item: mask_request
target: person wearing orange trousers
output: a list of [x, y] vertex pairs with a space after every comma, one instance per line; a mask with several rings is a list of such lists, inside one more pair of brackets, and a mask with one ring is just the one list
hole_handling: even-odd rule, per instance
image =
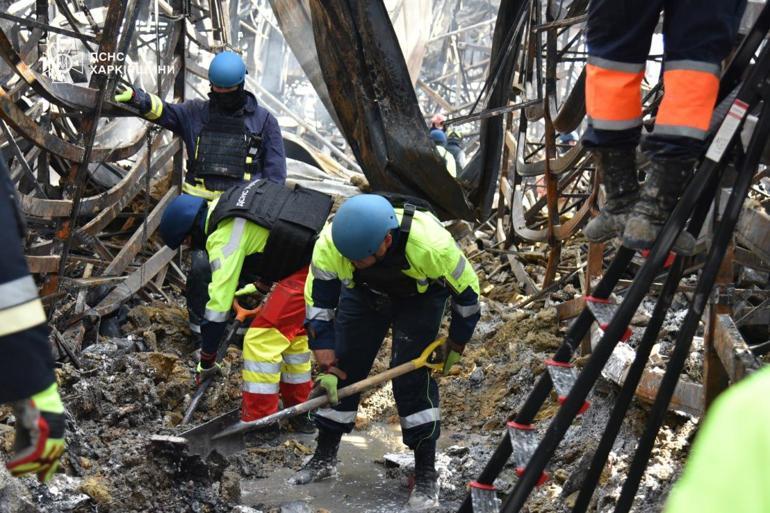
[[[600, 213], [583, 230], [589, 240], [599, 242], [622, 235], [624, 245], [638, 250], [651, 247], [691, 176], [696, 161], [702, 153], [718, 93], [721, 64], [733, 46], [746, 0], [590, 0], [587, 29], [588, 62], [586, 68], [586, 106], [589, 123], [582, 143], [594, 153], [597, 169], [605, 186], [606, 202]], [[662, 32], [664, 37], [663, 84], [664, 94], [656, 113], [654, 130], [643, 142], [642, 148], [651, 161], [651, 168], [642, 187], [638, 184], [635, 157], [642, 124], [641, 85], [653, 34], [663, 12]], [[682, 233], [673, 248], [681, 254], [692, 254], [696, 240], [687, 233]]]
[[[303, 325], [305, 316], [304, 288], [308, 270], [306, 266], [278, 283], [265, 301], [259, 315], [254, 318], [244, 337], [243, 355], [244, 363], [242, 374], [243, 381], [242, 420], [247, 421], [258, 419], [276, 412], [279, 406], [279, 394], [285, 408], [306, 401], [312, 388], [310, 353], [307, 336]], [[311, 423], [295, 421], [294, 428], [311, 433], [314, 429]]]
[[[245, 282], [275, 283], [273, 289], [245, 334], [243, 352], [243, 397], [241, 415], [242, 421], [252, 421], [277, 412], [281, 396], [286, 407], [306, 400], [312, 387], [310, 353], [303, 325], [305, 316], [304, 289], [313, 244], [331, 208], [331, 196], [297, 186], [287, 187], [261, 179], [229, 189], [210, 204], [200, 197], [183, 194], [174, 199], [163, 213], [158, 231], [167, 246], [176, 250], [183, 242], [205, 249], [211, 271], [210, 283], [205, 291], [205, 309], [199, 362], [196, 368], [196, 382], [222, 373], [216, 357], [224, 335], [238, 285]], [[313, 432], [312, 424], [304, 417], [291, 422], [296, 431]]]

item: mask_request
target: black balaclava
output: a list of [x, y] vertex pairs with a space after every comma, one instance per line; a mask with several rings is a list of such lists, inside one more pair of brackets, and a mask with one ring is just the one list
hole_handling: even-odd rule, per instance
[[213, 104], [220, 110], [227, 113], [234, 113], [244, 107], [246, 102], [246, 95], [244, 89], [244, 84], [242, 83], [236, 90], [224, 93], [211, 91], [208, 95]]

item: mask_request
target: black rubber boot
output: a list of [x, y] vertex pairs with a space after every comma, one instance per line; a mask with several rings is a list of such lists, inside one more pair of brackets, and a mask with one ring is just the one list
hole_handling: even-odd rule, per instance
[[342, 434], [328, 431], [320, 428], [317, 439], [317, 445], [313, 456], [293, 477], [289, 479], [289, 484], [305, 484], [337, 476], [337, 454]]
[[316, 427], [314, 423], [309, 414], [305, 413], [288, 419], [288, 424], [291, 430], [296, 433], [308, 434], [312, 434], [316, 432]]
[[408, 501], [407, 506], [410, 511], [429, 511], [439, 506], [439, 499], [438, 474], [435, 468], [435, 457], [436, 445], [435, 441], [424, 441], [414, 450], [415, 458], [415, 484]]
[[639, 197], [639, 187], [637, 176], [634, 148], [619, 149], [597, 148], [594, 152], [597, 170], [604, 186], [605, 194], [605, 203], [599, 214], [588, 223], [583, 230], [585, 237], [592, 242], [602, 242], [622, 235], [628, 216]]
[[[651, 169], [641, 190], [640, 198], [628, 219], [623, 235], [623, 244], [627, 247], [639, 250], [647, 249], [652, 247], [662, 227], [675, 207], [692, 174], [695, 161], [690, 159], [653, 159]], [[671, 249], [681, 255], [693, 255], [696, 241], [688, 232], [682, 231]]]

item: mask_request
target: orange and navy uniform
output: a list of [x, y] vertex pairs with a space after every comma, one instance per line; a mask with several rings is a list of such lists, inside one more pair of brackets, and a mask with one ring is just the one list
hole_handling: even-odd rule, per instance
[[586, 70], [586, 105], [589, 125], [582, 141], [588, 147], [617, 147], [636, 146], [639, 142], [642, 119], [641, 85], [644, 78], [645, 66], [653, 35], [662, 11], [665, 52], [663, 67], [663, 97], [656, 114], [654, 131], [645, 141], [644, 150], [658, 157], [697, 157], [702, 151], [718, 92], [721, 63], [732, 47], [746, 0], [591, 0], [589, 7], [587, 42], [589, 55]]

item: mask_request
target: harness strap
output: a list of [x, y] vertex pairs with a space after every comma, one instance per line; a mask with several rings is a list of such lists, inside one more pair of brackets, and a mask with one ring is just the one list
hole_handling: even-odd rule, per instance
[[404, 212], [403, 214], [401, 223], [399, 227], [399, 236], [395, 254], [403, 257], [404, 263], [403, 261], [404, 268], [408, 268], [408, 263], [405, 258], [406, 252], [406, 248], [413, 218], [416, 210], [416, 206], [410, 203], [405, 203], [403, 207]]

